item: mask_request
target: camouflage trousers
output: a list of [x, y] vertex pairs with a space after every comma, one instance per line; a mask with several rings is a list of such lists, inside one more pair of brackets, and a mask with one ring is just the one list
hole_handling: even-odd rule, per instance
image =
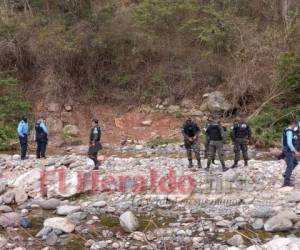
[[248, 156], [248, 140], [246, 139], [236, 139], [234, 143], [235, 162], [238, 162], [240, 159], [240, 151], [242, 151], [243, 157], [245, 161], [248, 161], [249, 157]]
[[187, 154], [187, 157], [190, 162], [192, 161], [192, 152], [194, 152], [196, 158], [199, 164], [200, 160], [201, 162], [200, 151], [200, 145], [198, 140], [193, 142], [191, 142], [187, 140], [184, 141]]
[[210, 166], [211, 163], [215, 158], [217, 152], [218, 156], [218, 157], [223, 167], [224, 165], [225, 167], [224, 156], [223, 145], [223, 141], [210, 141], [209, 144], [208, 153], [208, 157], [207, 166]]

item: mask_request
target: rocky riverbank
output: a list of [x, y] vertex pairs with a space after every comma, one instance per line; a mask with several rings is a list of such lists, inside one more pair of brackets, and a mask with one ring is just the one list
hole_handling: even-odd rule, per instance
[[[284, 163], [276, 161], [251, 160], [247, 169], [241, 165], [238, 169], [221, 172], [221, 168], [217, 163], [209, 174], [203, 170], [192, 172], [188, 169], [186, 159], [173, 156], [169, 157], [155, 153], [150, 157], [139, 156], [123, 158], [111, 156], [106, 159], [98, 171], [92, 171], [93, 165], [85, 156], [74, 154], [52, 156], [44, 160], [37, 160], [31, 155], [27, 161], [20, 161], [18, 155], [1, 155], [0, 160], [1, 177], [0, 194], [0, 225], [2, 226], [0, 243], [1, 249], [174, 249], [292, 249], [300, 249], [298, 230], [300, 223], [300, 195], [298, 179], [299, 173], [295, 171], [295, 188], [281, 188]], [[149, 152], [154, 149], [135, 145], [135, 150]], [[229, 160], [225, 163], [229, 166], [233, 163]]]

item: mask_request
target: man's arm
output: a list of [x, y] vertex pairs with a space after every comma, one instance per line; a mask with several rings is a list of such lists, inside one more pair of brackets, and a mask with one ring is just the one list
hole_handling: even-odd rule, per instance
[[46, 134], [48, 134], [48, 130], [45, 124], [43, 123], [41, 123], [40, 126]]
[[22, 134], [23, 124], [20, 122], [18, 126], [17, 131], [19, 136], [24, 137], [24, 136], [23, 132]]
[[292, 152], [296, 152], [296, 150], [292, 142], [293, 136], [293, 135], [292, 131], [287, 131], [287, 143], [289, 148]]
[[252, 131], [249, 125], [247, 125], [248, 133], [248, 138], [251, 139], [252, 135]]

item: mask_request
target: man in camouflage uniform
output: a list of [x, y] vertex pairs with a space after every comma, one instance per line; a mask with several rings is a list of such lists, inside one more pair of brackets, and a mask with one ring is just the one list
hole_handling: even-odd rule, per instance
[[189, 161], [189, 168], [193, 168], [192, 157], [192, 151], [194, 151], [198, 164], [198, 168], [201, 168], [200, 146], [199, 143], [199, 136], [200, 130], [197, 124], [190, 118], [184, 123], [182, 130], [182, 133], [184, 137], [184, 144], [186, 149], [188, 161]]
[[[204, 158], [207, 159], [208, 157], [209, 145], [209, 141], [210, 141], [209, 137], [206, 133], [206, 131], [208, 127], [213, 121], [212, 116], [210, 116], [207, 118], [207, 122], [204, 130], [205, 132], [205, 145]], [[215, 164], [214, 159], [212, 159], [212, 163]]]
[[209, 141], [209, 146], [208, 155], [207, 166], [206, 170], [209, 171], [212, 160], [215, 159], [216, 151], [218, 154], [218, 156], [222, 166], [222, 171], [226, 171], [229, 169], [225, 167], [224, 155], [223, 146], [225, 137], [224, 132], [224, 130], [220, 122], [213, 121], [207, 128], [206, 133], [210, 140]]
[[234, 150], [235, 156], [234, 163], [232, 167], [232, 168], [236, 168], [240, 159], [240, 151], [242, 151], [245, 166], [248, 166], [248, 159], [249, 161], [248, 152], [248, 143], [251, 137], [251, 130], [247, 123], [242, 119], [241, 118], [237, 118], [233, 125], [231, 136], [234, 144]]

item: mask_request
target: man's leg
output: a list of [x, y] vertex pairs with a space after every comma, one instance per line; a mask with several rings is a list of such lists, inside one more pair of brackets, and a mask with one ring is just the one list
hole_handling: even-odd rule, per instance
[[40, 151], [42, 159], [43, 158], [47, 157], [46, 156], [45, 157], [47, 144], [46, 142], [41, 142], [41, 151]]
[[39, 141], [37, 141], [36, 157], [38, 160], [41, 156], [41, 142]]
[[233, 168], [237, 167], [238, 165], [238, 163], [240, 159], [240, 143], [237, 141], [235, 141], [234, 144], [234, 152], [235, 156], [234, 159], [234, 163], [232, 167]]
[[193, 167], [192, 158], [192, 147], [190, 143], [189, 142], [185, 142], [185, 144], [186, 152], [189, 163], [189, 168]]
[[195, 154], [195, 156], [197, 160], [198, 167], [201, 168], [201, 160], [200, 151], [200, 147], [199, 142], [195, 142], [192, 146], [193, 150]]
[[248, 148], [247, 141], [243, 141], [241, 144], [241, 148], [244, 160], [245, 166], [248, 166], [248, 159], [249, 161], [248, 152]]
[[214, 144], [210, 141], [208, 153], [207, 167], [206, 170], [208, 171], [210, 167], [212, 160], [213, 159], [215, 158], [216, 148]]
[[209, 144], [209, 140], [206, 136], [205, 147], [204, 154], [204, 158], [207, 159], [208, 158]]
[[226, 169], [224, 158], [223, 143], [224, 142], [218, 142], [217, 147], [218, 156], [222, 166], [222, 170], [225, 171], [229, 170], [228, 169], [227, 167]]
[[19, 137], [21, 150], [21, 159], [26, 159], [27, 147], [27, 137], [25, 136], [23, 137]]
[[287, 165], [284, 178], [284, 186], [290, 186], [291, 184], [291, 178], [292, 172], [296, 165], [297, 160], [294, 152], [287, 152], [286, 155], [286, 163]]

